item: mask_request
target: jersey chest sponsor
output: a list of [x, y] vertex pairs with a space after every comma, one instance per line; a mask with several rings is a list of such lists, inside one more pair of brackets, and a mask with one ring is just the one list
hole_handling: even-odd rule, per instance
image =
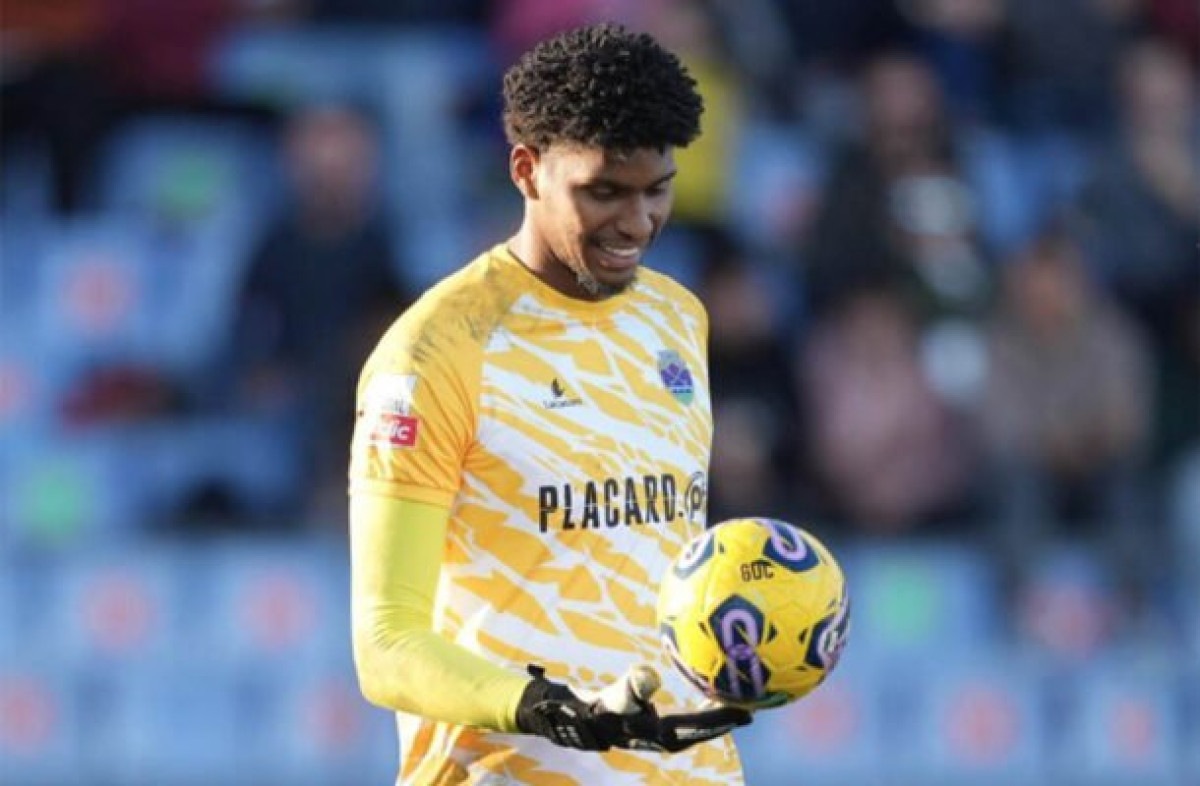
[[697, 472], [682, 482], [674, 473], [649, 474], [591, 479], [574, 483], [542, 484], [538, 490], [538, 523], [540, 532], [613, 529], [630, 526], [656, 525], [680, 520], [701, 523], [704, 517], [706, 500], [706, 481], [704, 473]]

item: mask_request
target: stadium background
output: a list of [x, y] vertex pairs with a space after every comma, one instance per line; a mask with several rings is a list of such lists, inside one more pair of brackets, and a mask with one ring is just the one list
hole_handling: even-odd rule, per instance
[[531, 0], [6, 0], [0, 18], [3, 155], [0, 177], [0, 782], [7, 784], [385, 784], [394, 776], [394, 733], [389, 716], [357, 697], [349, 655], [344, 497], [346, 398], [363, 351], [389, 311], [514, 227], [520, 204], [508, 184], [498, 114], [499, 74], [515, 53], [547, 31], [602, 16], [653, 30], [690, 62], [709, 103], [704, 139], [682, 156], [676, 224], [649, 259], [696, 288], [711, 308], [717, 434], [710, 499], [714, 518], [759, 512], [806, 524], [841, 555], [856, 605], [847, 657], [831, 681], [807, 701], [766, 715], [740, 736], [750, 784], [1182, 784], [1200, 782], [1200, 273], [1197, 263], [1197, 6], [1188, 0], [645, 1]]

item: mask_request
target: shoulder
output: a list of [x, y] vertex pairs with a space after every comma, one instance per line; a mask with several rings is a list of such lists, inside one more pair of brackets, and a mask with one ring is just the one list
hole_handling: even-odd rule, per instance
[[699, 298], [685, 286], [664, 273], [643, 267], [639, 273], [638, 296], [648, 302], [667, 309], [669, 313], [673, 313], [686, 320], [696, 321], [706, 332], [708, 324], [707, 310]]
[[492, 254], [489, 250], [429, 289], [388, 328], [368, 363], [375, 365], [417, 365], [478, 357], [491, 334], [509, 310], [517, 294], [512, 286], [506, 285], [506, 279]]

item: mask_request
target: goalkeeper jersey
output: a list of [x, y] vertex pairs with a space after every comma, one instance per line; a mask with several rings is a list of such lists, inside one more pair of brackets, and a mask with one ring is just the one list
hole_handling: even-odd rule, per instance
[[[548, 286], [499, 245], [427, 292], [387, 331], [363, 369], [351, 462], [351, 492], [383, 495], [446, 506], [450, 517], [433, 612], [433, 628], [451, 641], [515, 672], [540, 663], [550, 678], [593, 691], [616, 679], [634, 662], [649, 662], [663, 674], [663, 688], [654, 698], [662, 712], [695, 709], [699, 695], [679, 677], [661, 647], [654, 622], [657, 581], [688, 538], [704, 529], [712, 422], [706, 362], [707, 315], [693, 294], [663, 275], [644, 269], [629, 290], [597, 303], [569, 298]], [[741, 783], [741, 767], [729, 735], [673, 756], [620, 750], [599, 754], [562, 749], [541, 738], [445, 724], [398, 712], [401, 765], [398, 783], [419, 786], [536, 786], [684, 784], [722, 786]]]

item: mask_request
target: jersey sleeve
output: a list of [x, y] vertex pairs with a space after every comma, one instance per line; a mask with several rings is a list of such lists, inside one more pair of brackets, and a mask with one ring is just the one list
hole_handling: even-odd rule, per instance
[[449, 507], [460, 486], [464, 461], [475, 434], [481, 367], [481, 347], [463, 326], [457, 325], [453, 314], [443, 320], [419, 311], [403, 318], [387, 333], [365, 366], [359, 383], [350, 464], [350, 492], [367, 493]]
[[530, 678], [503, 668], [433, 632], [431, 621], [444, 544], [448, 511], [438, 506], [391, 498], [354, 495], [351, 504], [352, 611], [355, 664], [362, 692], [374, 704], [443, 722], [516, 732], [516, 708]]

